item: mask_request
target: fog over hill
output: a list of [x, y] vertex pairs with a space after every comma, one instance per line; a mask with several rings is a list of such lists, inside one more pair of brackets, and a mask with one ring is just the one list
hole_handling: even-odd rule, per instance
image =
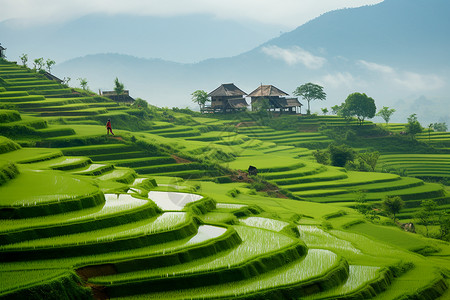
[[[312, 102], [312, 112], [319, 112], [321, 107], [329, 107], [343, 102], [348, 94], [357, 91], [366, 93], [375, 99], [378, 107], [389, 106], [397, 109], [393, 121], [404, 122], [410, 113], [417, 113], [423, 125], [433, 122], [449, 122], [449, 95], [450, 64], [447, 57], [450, 52], [450, 40], [446, 37], [450, 28], [450, 19], [446, 16], [450, 8], [450, 2], [443, 0], [387, 0], [377, 5], [329, 12], [291, 31], [271, 40], [252, 50], [232, 57], [205, 60], [194, 64], [185, 64], [153, 59], [142, 59], [130, 56], [109, 53], [84, 56], [57, 65], [54, 70], [57, 75], [72, 78], [71, 85], [77, 85], [76, 78], [81, 77], [87, 78], [90, 88], [95, 91], [99, 88], [112, 90], [114, 77], [118, 77], [134, 97], [141, 97], [158, 106], [194, 107], [190, 100], [192, 91], [199, 89], [211, 91], [222, 83], [233, 82], [248, 94], [261, 84], [272, 84], [291, 94], [297, 86], [306, 82], [315, 82], [323, 85], [328, 95], [326, 102]], [[178, 52], [187, 47], [181, 43]]]

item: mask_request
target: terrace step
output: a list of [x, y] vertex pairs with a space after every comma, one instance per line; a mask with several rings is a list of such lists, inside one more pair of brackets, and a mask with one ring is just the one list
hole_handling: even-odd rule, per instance
[[199, 213], [205, 213], [208, 211], [215, 209], [215, 202], [209, 198], [200, 195], [188, 193], [173, 192], [159, 191], [150, 191], [148, 194], [148, 198], [152, 200], [161, 210], [166, 211], [181, 211], [189, 209], [194, 210]]
[[[222, 252], [213, 255], [188, 256], [180, 261], [176, 260], [168, 261], [166, 258], [166, 264], [141, 266], [143, 265], [135, 263], [138, 269], [113, 275], [91, 278], [89, 282], [100, 285], [106, 285], [110, 295], [119, 296], [129, 295], [136, 292], [140, 293], [154, 291], [168, 291], [176, 289], [189, 288], [201, 285], [222, 284], [239, 280], [245, 280], [252, 276], [258, 275], [283, 266], [286, 260], [292, 261], [301, 259], [306, 253], [306, 249], [302, 243], [295, 239], [258, 228], [247, 228], [243, 226], [232, 226], [243, 240], [230, 251]], [[263, 246], [265, 239], [275, 240], [278, 242]], [[121, 267], [116, 265], [117, 270]]]
[[92, 162], [89, 157], [65, 156], [61, 156], [52, 159], [46, 160], [42, 160], [37, 162], [27, 163], [27, 167], [34, 169], [41, 169], [39, 170], [47, 169], [62, 170], [66, 171], [69, 170], [73, 170], [85, 167], [91, 164]]
[[[274, 299], [297, 298], [313, 293], [314, 291], [328, 289], [339, 284], [348, 277], [348, 265], [345, 260], [328, 250], [311, 249], [303, 260], [299, 259], [280, 267], [250, 278], [234, 282], [228, 282], [204, 286], [197, 288], [189, 288], [150, 293], [137, 294], [140, 297], [149, 299], [152, 298], [181, 299], [191, 298], [202, 299], [237, 298], [267, 298]], [[132, 299], [137, 295], [124, 295], [123, 299]]]
[[2, 154], [2, 158], [5, 153], [6, 153], [17, 150], [21, 148], [21, 146], [13, 141], [5, 137], [1, 136], [0, 137], [0, 154]]
[[318, 182], [331, 181], [344, 179], [348, 178], [347, 173], [339, 169], [330, 169], [323, 172], [318, 173], [295, 178], [272, 180], [278, 185], [289, 187], [295, 185], [305, 183]]
[[187, 169], [189, 170], [176, 171], [168, 172], [155, 173], [151, 173], [152, 175], [157, 176], [182, 177], [180, 178], [189, 179], [196, 179], [205, 177], [209, 178], [220, 175], [218, 171], [212, 170]]
[[138, 221], [147, 218], [152, 218], [161, 212], [155, 204], [151, 201], [136, 198], [128, 194], [105, 194], [105, 204], [101, 207], [96, 207], [68, 213], [42, 217], [37, 216], [23, 220], [0, 220], [0, 245], [58, 236], [91, 231]]
[[[169, 156], [156, 156], [154, 157], [144, 157], [127, 159], [115, 160], [114, 164], [117, 166], [127, 167], [132, 168], [138, 168], [150, 166], [157, 166], [167, 164], [172, 164], [176, 162], [176, 161], [173, 157]], [[124, 157], [123, 155], [122, 158]]]
[[73, 111], [62, 111], [64, 110], [56, 111], [42, 111], [38, 114], [41, 116], [91, 116], [96, 115], [103, 114], [107, 113], [107, 110], [103, 108], [89, 108], [87, 109], [81, 109]]
[[166, 242], [178, 240], [195, 235], [198, 227], [198, 221], [189, 214], [180, 212], [168, 212], [154, 218], [148, 219], [141, 219], [130, 223], [77, 233], [14, 243], [0, 246], [0, 261], [13, 261], [43, 259], [50, 257], [55, 258], [59, 258], [106, 253], [160, 244]]
[[[41, 215], [43, 216], [79, 210], [104, 204], [104, 198], [98, 187], [88, 181], [76, 178], [66, 174], [52, 171], [44, 171], [22, 170], [20, 174], [13, 180], [2, 186], [2, 202], [0, 206], [0, 219], [16, 219], [27, 218]], [[57, 182], [59, 184], [48, 184]]]
[[292, 170], [280, 172], [266, 173], [261, 174], [263, 175], [265, 179], [270, 180], [277, 182], [277, 180], [287, 180], [285, 179], [300, 177], [307, 176], [324, 172], [328, 169], [324, 166], [319, 164], [308, 164], [303, 167], [302, 167]]
[[202, 164], [198, 163], [176, 163], [174, 164], [165, 164], [149, 166], [141, 167], [136, 167], [134, 168], [138, 173], [143, 174], [148, 174], [163, 173], [170, 172], [183, 171], [188, 170], [203, 169], [204, 167]]
[[92, 164], [88, 166], [83, 168], [72, 170], [71, 173], [75, 175], [76, 175], [97, 176], [113, 170], [114, 169], [114, 165], [108, 164]]
[[136, 151], [138, 149], [134, 146], [125, 144], [100, 144], [102, 145], [79, 146], [75, 147], [71, 147], [61, 148], [61, 151], [66, 155], [77, 155], [88, 156], [96, 158], [99, 156], [106, 154], [119, 155], [123, 157], [123, 153], [127, 153], [132, 151]]
[[0, 160], [0, 186], [4, 185], [6, 183], [11, 180], [15, 179], [19, 174], [19, 170], [18, 170], [16, 165], [13, 163], [9, 161]]
[[377, 296], [391, 285], [393, 278], [392, 272], [386, 269], [382, 269], [378, 267], [371, 266], [349, 265], [349, 275], [346, 281], [342, 284], [332, 289], [314, 294], [304, 298], [305, 300], [322, 299], [334, 299], [338, 300], [349, 299], [369, 299]]
[[23, 95], [15, 96], [11, 93], [27, 93], [25, 92], [9, 92], [11, 96], [7, 96], [7, 95], [0, 96], [0, 102], [5, 103], [15, 103], [13, 104], [20, 108], [20, 103], [25, 102], [37, 101], [41, 101], [45, 100], [45, 97], [41, 95], [27, 95]]
[[[348, 178], [345, 179], [335, 180], [331, 182], [316, 182], [300, 184], [289, 185], [285, 185], [284, 188], [289, 190], [293, 192], [297, 192], [301, 191], [322, 189], [327, 188], [331, 188], [352, 187], [366, 184], [371, 183], [376, 183], [387, 182], [396, 180], [400, 180], [400, 177], [397, 175], [382, 173], [373, 173], [355, 172], [350, 171], [347, 172]], [[377, 174], [377, 176], [373, 175]]]
[[61, 298], [66, 297], [69, 299], [87, 299], [91, 297], [91, 292], [83, 287], [80, 280], [75, 273], [66, 269], [46, 269], [42, 270], [28, 270], [27, 272], [23, 272], [23, 270], [0, 271], [0, 278], [2, 278], [2, 284], [0, 287], [0, 297], [3, 299], [30, 299], [39, 295], [51, 295], [56, 298]]
[[97, 177], [98, 180], [104, 181], [108, 180], [129, 184], [133, 182], [137, 176], [136, 172], [133, 169], [125, 168], [118, 167], [113, 170], [103, 174]]

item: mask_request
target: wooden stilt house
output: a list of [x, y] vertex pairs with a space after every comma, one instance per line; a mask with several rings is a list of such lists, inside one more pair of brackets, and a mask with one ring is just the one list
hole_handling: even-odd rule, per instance
[[288, 94], [272, 85], [262, 85], [248, 95], [251, 99], [252, 110], [254, 110], [254, 106], [260, 101], [266, 98], [269, 102], [269, 106], [270, 106], [268, 110], [276, 112], [294, 114], [299, 113], [302, 105], [297, 98], [287, 98], [284, 96], [289, 96]]
[[247, 94], [232, 83], [228, 84], [223, 84], [207, 95], [211, 98], [211, 106], [206, 108], [205, 107], [205, 111], [213, 112], [230, 112], [246, 110], [248, 106], [249, 106], [244, 97]]

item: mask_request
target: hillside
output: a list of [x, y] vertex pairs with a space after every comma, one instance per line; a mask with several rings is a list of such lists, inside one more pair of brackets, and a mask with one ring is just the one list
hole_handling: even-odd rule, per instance
[[[446, 209], [449, 197], [443, 186], [389, 173], [357, 172], [315, 163], [310, 149], [326, 147], [332, 139], [317, 130], [320, 125], [353, 127], [357, 124], [333, 116], [321, 118], [297, 118], [300, 130], [275, 130], [250, 113], [220, 118], [201, 116], [187, 110], [129, 107], [88, 92], [71, 88], [43, 78], [32, 70], [4, 61], [0, 61], [0, 190], [0, 266], [0, 299], [41, 298], [51, 293], [56, 298], [88, 298], [91, 292], [97, 300], [107, 297], [126, 299], [167, 298], [252, 298], [353, 299], [374, 297], [380, 299], [435, 299], [448, 296], [448, 285], [450, 244], [446, 242], [403, 231], [382, 213], [374, 223], [352, 208], [358, 195], [364, 192], [367, 202], [377, 204], [386, 195], [399, 195], [406, 203], [405, 214], [398, 216], [404, 222], [418, 209], [422, 200], [436, 200], [441, 210]], [[246, 170], [250, 164], [258, 167], [260, 177], [253, 179], [232, 170]], [[115, 136], [106, 136], [104, 125], [107, 119], [111, 119]], [[448, 163], [448, 154], [434, 157]], [[367, 121], [362, 127], [370, 129], [375, 126]]]
[[449, 113], [435, 108], [446, 106], [450, 67], [447, 62], [447, 54], [450, 50], [449, 39], [443, 39], [450, 27], [446, 13], [450, 8], [447, 0], [387, 0], [375, 5], [328, 12], [290, 32], [285, 33], [249, 51], [229, 57], [210, 59], [191, 64], [177, 64], [157, 59], [147, 59], [107, 53], [93, 53], [59, 63], [54, 70], [57, 75], [75, 78], [87, 78], [92, 89], [109, 89], [115, 77], [120, 75], [121, 79], [131, 91], [158, 106], [183, 107], [190, 106], [189, 95], [198, 88], [210, 92], [222, 83], [232, 82], [248, 93], [261, 84], [272, 84], [289, 93], [293, 92], [298, 85], [308, 82], [313, 82], [323, 85], [328, 96], [327, 102], [321, 105], [329, 107], [341, 103], [352, 91], [364, 92], [376, 99], [380, 106], [394, 106], [398, 109], [393, 121], [403, 123], [410, 114], [417, 112], [422, 123], [450, 122]]

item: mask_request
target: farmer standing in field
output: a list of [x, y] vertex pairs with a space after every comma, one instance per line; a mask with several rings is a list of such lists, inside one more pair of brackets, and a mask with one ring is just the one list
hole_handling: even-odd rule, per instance
[[109, 135], [110, 131], [113, 136], [114, 134], [112, 131], [112, 129], [110, 120], [109, 118], [106, 124], [107, 132], [108, 136]]

